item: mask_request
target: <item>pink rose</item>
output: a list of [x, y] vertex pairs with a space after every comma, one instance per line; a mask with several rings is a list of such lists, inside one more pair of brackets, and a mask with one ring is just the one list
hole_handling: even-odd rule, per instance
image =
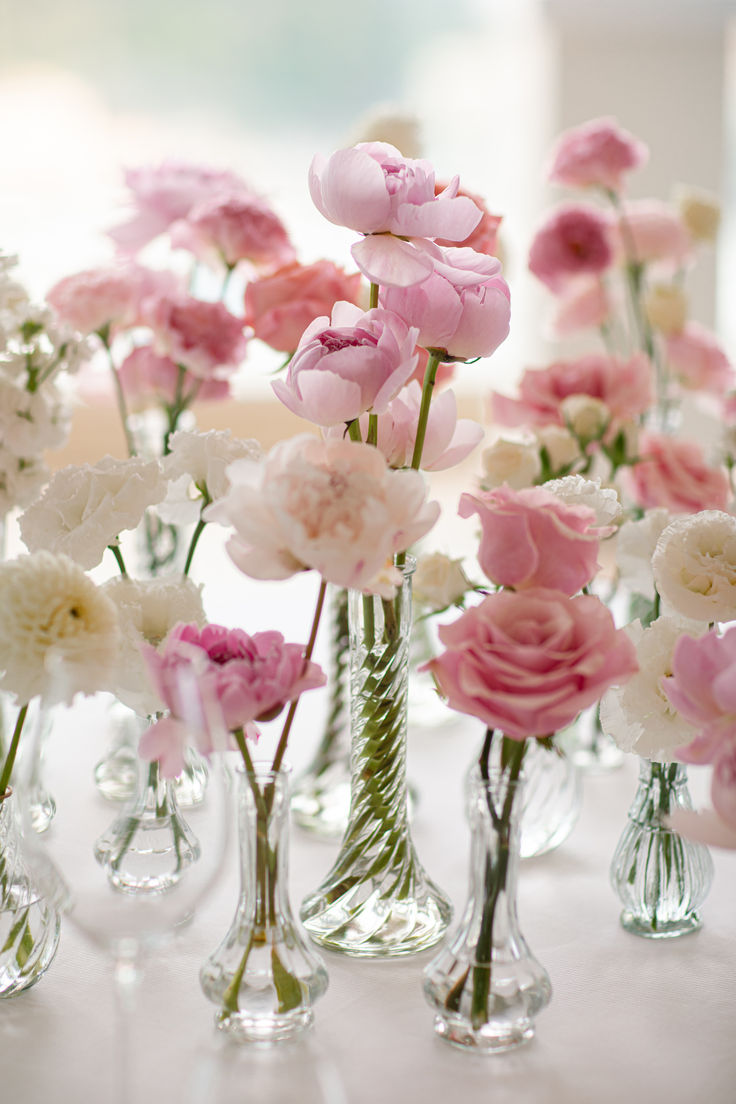
[[571, 187], [586, 187], [595, 186], [618, 193], [622, 190], [622, 179], [625, 174], [643, 165], [648, 157], [648, 149], [644, 144], [619, 126], [614, 118], [598, 118], [564, 132], [559, 138], [553, 151], [548, 177], [549, 181]]
[[177, 220], [184, 218], [195, 205], [222, 191], [248, 192], [246, 184], [232, 172], [216, 170], [203, 166], [175, 161], [166, 161], [158, 166], [147, 166], [126, 171], [125, 181], [132, 194], [133, 214], [131, 218], [108, 232], [122, 253], [135, 254], [157, 236], [165, 232]]
[[642, 434], [639, 444], [640, 460], [628, 470], [628, 482], [632, 496], [641, 508], [664, 507], [672, 513], [693, 513], [710, 509], [725, 511], [731, 494], [727, 472], [721, 467], [711, 467], [706, 463], [701, 446], [697, 443], [650, 432]]
[[130, 408], [141, 410], [152, 404], [169, 405], [175, 402], [178, 386], [185, 396], [193, 393], [197, 401], [212, 401], [226, 399], [230, 393], [230, 381], [214, 378], [200, 379], [186, 372], [181, 382], [179, 368], [171, 358], [158, 355], [151, 346], [139, 346], [121, 364], [118, 371], [119, 379]]
[[610, 319], [611, 307], [606, 289], [602, 279], [592, 278], [572, 284], [569, 289], [556, 301], [556, 311], [551, 327], [553, 336], [560, 339], [583, 330], [599, 328]]
[[587, 506], [572, 506], [539, 486], [516, 490], [503, 485], [476, 495], [461, 494], [458, 512], [461, 518], [479, 514], [482, 531], [478, 560], [483, 572], [497, 585], [513, 587], [517, 590], [540, 587], [556, 589], [568, 595], [575, 594], [592, 579], [599, 567], [597, 560], [600, 538], [609, 534], [609, 530], [597, 528], [595, 512]]
[[348, 274], [328, 260], [321, 260], [308, 266], [294, 261], [271, 274], [250, 282], [245, 291], [245, 308], [246, 324], [253, 328], [254, 336], [278, 351], [293, 354], [304, 331], [316, 318], [330, 314], [336, 302], [343, 301], [357, 304], [361, 296], [361, 273]]
[[570, 204], [557, 208], [536, 232], [529, 250], [529, 270], [555, 294], [565, 290], [573, 279], [583, 276], [597, 276], [609, 268], [614, 256], [611, 241], [611, 223], [609, 217], [596, 208], [581, 204]]
[[510, 294], [508, 286], [500, 273], [500, 262], [465, 248], [449, 248], [437, 259], [435, 272], [420, 284], [405, 288], [391, 287], [381, 289], [379, 302], [419, 329], [419, 344], [426, 348], [441, 350], [446, 356], [461, 360], [490, 356], [508, 335], [510, 320]]
[[479, 718], [488, 728], [498, 729], [513, 739], [548, 736], [570, 724], [581, 710], [595, 703], [609, 686], [627, 679], [638, 670], [634, 647], [624, 631], [616, 629], [611, 614], [597, 597], [583, 595], [571, 598], [556, 590], [536, 588], [519, 592], [503, 591], [490, 595], [452, 624], [439, 628], [439, 637], [446, 650], [423, 668], [431, 670], [450, 707]]
[[722, 395], [733, 386], [734, 374], [730, 361], [712, 333], [695, 322], [688, 322], [680, 332], [667, 336], [665, 342], [667, 364], [684, 388]]
[[468, 237], [481, 218], [481, 213], [471, 199], [460, 195], [457, 177], [436, 197], [434, 168], [426, 161], [406, 158], [393, 146], [378, 141], [340, 150], [327, 159], [320, 156], [314, 157], [309, 176], [310, 195], [318, 210], [331, 222], [360, 232], [367, 236], [352, 247], [352, 256], [361, 270], [372, 282], [392, 286], [407, 286], [426, 279], [433, 270], [430, 256], [413, 245], [413, 239], [443, 238], [458, 242]]
[[660, 201], [645, 199], [627, 202], [617, 225], [612, 228], [612, 238], [617, 256], [642, 264], [665, 262], [678, 267], [692, 254], [693, 241], [679, 215], [673, 207]]
[[234, 316], [219, 302], [208, 302], [189, 296], [160, 296], [146, 305], [145, 322], [153, 330], [155, 350], [182, 365], [195, 376], [205, 379], [215, 374], [216, 370], [235, 369], [242, 361], [246, 353], [247, 339], [243, 331], [243, 320]]
[[[498, 247], [498, 229], [502, 221], [502, 216], [491, 214], [482, 198], [475, 194], [459, 188], [457, 195], [469, 197], [481, 212], [481, 218], [474, 230], [465, 238], [456, 242], [459, 246], [471, 248], [477, 252], [496, 256]], [[454, 244], [450, 239], [437, 238], [435, 243], [439, 246], [450, 246]], [[435, 191], [438, 196], [448, 185], [435, 183]]]
[[50, 289], [46, 299], [61, 319], [73, 328], [85, 334], [103, 331], [109, 328], [121, 329], [140, 323], [143, 304], [150, 296], [174, 294], [179, 290], [179, 281], [170, 273], [151, 270], [131, 261], [107, 267], [80, 272], [63, 278]]
[[367, 410], [380, 414], [408, 380], [416, 364], [414, 350], [418, 334], [397, 315], [381, 308], [364, 312], [353, 304], [341, 302], [333, 306], [332, 319], [318, 318], [306, 329], [288, 366], [286, 381], [278, 380], [272, 383], [273, 392], [296, 415], [322, 426], [334, 425], [351, 421]]
[[170, 235], [173, 246], [188, 250], [205, 263], [223, 264], [233, 268], [238, 262], [247, 261], [260, 268], [271, 270], [294, 260], [295, 252], [282, 221], [262, 199], [242, 192], [217, 194], [196, 204], [185, 217], [172, 225]]
[[227, 546], [231, 559], [240, 570], [253, 578], [282, 579], [304, 570], [316, 569], [328, 582], [391, 598], [402, 576], [391, 564], [394, 554], [407, 549], [429, 531], [439, 516], [439, 504], [427, 502], [423, 477], [416, 471], [392, 471], [375, 447], [342, 439], [321, 441], [312, 435], [303, 435], [278, 443], [262, 463], [237, 462], [228, 469], [231, 488], [222, 500], [205, 510], [205, 517], [234, 526], [235, 531]]

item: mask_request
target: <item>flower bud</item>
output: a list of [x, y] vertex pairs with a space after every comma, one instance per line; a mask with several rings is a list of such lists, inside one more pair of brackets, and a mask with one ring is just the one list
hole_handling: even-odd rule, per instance
[[674, 284], [656, 284], [647, 290], [644, 301], [644, 310], [649, 323], [656, 329], [666, 335], [678, 333], [683, 329], [688, 316], [688, 303], [687, 296], [681, 288]]
[[516, 441], [500, 438], [482, 452], [483, 470], [481, 480], [482, 489], [491, 489], [505, 483], [514, 489], [519, 489], [533, 485], [541, 473], [541, 464], [538, 445], [533, 442]]
[[546, 449], [550, 468], [553, 473], [557, 473], [565, 471], [572, 467], [581, 455], [579, 443], [567, 428], [552, 424], [535, 429], [535, 433], [540, 449]]
[[451, 559], [443, 553], [435, 552], [419, 557], [413, 579], [413, 594], [416, 602], [434, 612], [439, 612], [458, 602], [471, 587], [461, 565], [462, 561]]
[[600, 439], [608, 426], [611, 417], [609, 409], [604, 402], [592, 396], [583, 394], [573, 394], [565, 398], [560, 405], [561, 414], [565, 423], [573, 434], [583, 444]]

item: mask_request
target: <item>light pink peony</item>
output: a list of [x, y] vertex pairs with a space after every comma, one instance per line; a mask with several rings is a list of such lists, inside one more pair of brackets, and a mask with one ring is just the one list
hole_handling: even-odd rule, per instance
[[47, 295], [47, 300], [59, 317], [74, 329], [85, 334], [103, 331], [107, 328], [124, 328], [140, 323], [143, 305], [151, 296], [173, 294], [179, 290], [179, 281], [170, 273], [152, 270], [132, 262], [127, 262], [81, 272], [63, 278], [52, 287]]
[[442, 238], [457, 242], [466, 239], [483, 216], [470, 197], [459, 195], [459, 180], [455, 177], [439, 196], [435, 195], [435, 171], [428, 161], [405, 158], [394, 146], [379, 141], [340, 150], [327, 159], [318, 155], [312, 162], [309, 177], [310, 194], [319, 211], [331, 222], [360, 232], [367, 236], [352, 247], [352, 255], [362, 272], [375, 283], [393, 286], [407, 286], [426, 279], [432, 271], [431, 257], [415, 247], [412, 240]]
[[186, 295], [162, 296], [148, 302], [145, 313], [145, 323], [153, 330], [154, 348], [159, 354], [167, 356], [201, 379], [207, 379], [216, 374], [223, 375], [239, 366], [245, 356], [247, 339], [243, 331], [244, 321], [230, 313], [222, 303], [205, 301]]
[[665, 338], [665, 348], [668, 367], [686, 389], [705, 391], [721, 396], [734, 385], [734, 370], [728, 358], [712, 333], [697, 323], [691, 321], [678, 333], [673, 333]]
[[133, 213], [131, 218], [108, 232], [122, 253], [135, 254], [152, 240], [166, 231], [177, 220], [184, 218], [195, 205], [220, 192], [249, 191], [244, 181], [232, 172], [211, 169], [200, 165], [170, 160], [158, 165], [126, 170], [125, 181], [132, 194]]
[[[325, 685], [326, 678], [320, 667], [312, 661], [305, 663], [303, 646], [286, 643], [281, 633], [273, 631], [261, 632], [249, 636], [241, 630], [210, 624], [200, 628], [193, 624], [180, 624], [172, 630], [160, 651], [148, 645], [141, 646], [153, 684], [171, 714], [170, 718], [148, 729], [140, 741], [139, 750], [145, 760], [159, 759], [166, 777], [179, 774], [183, 766], [183, 738], [187, 733], [188, 705], [186, 687], [181, 680], [182, 669], [190, 669], [195, 675], [203, 702], [210, 700], [219, 704], [225, 726], [231, 732], [242, 729], [256, 721], [267, 721], [276, 717], [287, 702], [296, 700], [304, 691]], [[213, 751], [204, 730], [204, 745], [199, 748], [205, 753]]]
[[249, 283], [245, 293], [245, 321], [254, 330], [254, 336], [274, 349], [286, 353], [293, 353], [308, 325], [321, 316], [330, 315], [336, 302], [345, 301], [358, 304], [361, 296], [361, 273], [346, 273], [329, 260], [321, 260], [311, 265], [303, 265], [295, 261]]
[[457, 621], [438, 630], [445, 652], [427, 664], [452, 709], [478, 717], [485, 725], [515, 739], [549, 736], [572, 722], [581, 710], [595, 703], [610, 685], [623, 681], [637, 671], [635, 649], [623, 630], [617, 630], [609, 610], [594, 596], [569, 597], [557, 590], [535, 588], [519, 592], [501, 591], [485, 598], [481, 603], [465, 612]]
[[424, 347], [443, 351], [449, 357], [461, 360], [490, 356], [508, 335], [510, 320], [510, 291], [500, 272], [500, 262], [465, 248], [448, 248], [436, 259], [436, 271], [420, 284], [405, 288], [390, 287], [381, 289], [379, 302], [402, 317], [419, 331], [418, 341]]
[[606, 117], [591, 120], [581, 125], [566, 131], [559, 137], [553, 151], [548, 176], [549, 181], [571, 187], [598, 187], [618, 193], [622, 190], [624, 175], [644, 164], [648, 158], [648, 150], [645, 144], [620, 127], [615, 119]]
[[283, 223], [264, 200], [242, 192], [217, 194], [195, 205], [186, 216], [171, 226], [170, 235], [173, 246], [189, 250], [204, 263], [232, 267], [242, 261], [247, 261], [267, 272], [295, 260], [295, 251]]
[[331, 318], [317, 318], [305, 331], [289, 364], [285, 381], [277, 380], [271, 384], [275, 394], [296, 415], [323, 427], [351, 421], [367, 410], [380, 415], [411, 376], [416, 364], [415, 350], [418, 330], [409, 327], [398, 315], [382, 308], [364, 312], [352, 303], [340, 302], [334, 305]]
[[141, 410], [152, 404], [170, 405], [175, 402], [177, 389], [180, 385], [184, 396], [194, 392], [197, 401], [213, 401], [226, 399], [230, 393], [229, 380], [212, 378], [202, 380], [185, 371], [183, 381], [180, 381], [180, 370], [171, 358], [157, 354], [151, 346], [141, 346], [135, 349], [121, 364], [117, 373], [130, 410]]
[[410, 547], [430, 530], [439, 515], [439, 504], [427, 501], [423, 477], [416, 471], [392, 471], [380, 452], [372, 446], [341, 439], [321, 441], [308, 434], [277, 443], [263, 463], [237, 462], [228, 469], [231, 488], [222, 500], [206, 510], [204, 517], [234, 526], [235, 532], [226, 545], [232, 561], [249, 577], [264, 579], [283, 579], [303, 570], [316, 569], [328, 582], [391, 598], [402, 576], [391, 564], [393, 555]]
[[687, 260], [693, 249], [693, 241], [675, 208], [654, 198], [627, 202], [617, 225], [612, 228], [612, 239], [617, 256], [642, 264], [660, 262], [679, 267]]
[[600, 538], [609, 534], [610, 530], [597, 528], [595, 511], [586, 506], [572, 506], [539, 486], [516, 490], [503, 485], [490, 491], [473, 495], [466, 493], [461, 495], [458, 512], [461, 518], [479, 514], [482, 532], [478, 556], [479, 564], [489, 579], [498, 585], [522, 589], [541, 587], [557, 589], [568, 595], [574, 595], [593, 578], [599, 566], [597, 562]]
[[695, 442], [649, 432], [641, 435], [638, 451], [641, 459], [627, 471], [627, 484], [636, 503], [643, 508], [664, 507], [672, 513], [693, 513], [709, 509], [725, 511], [731, 494], [728, 476], [725, 468], [708, 466], [700, 445]]
[[[492, 214], [487, 208], [483, 199], [474, 193], [459, 189], [457, 195], [466, 196], [472, 200], [481, 212], [481, 218], [477, 225], [469, 235], [455, 244], [459, 246], [471, 248], [477, 252], [495, 256], [498, 249], [498, 230], [502, 220], [502, 216]], [[437, 238], [435, 243], [439, 246], [450, 246], [456, 243], [448, 239]], [[435, 192], [438, 196], [448, 185], [444, 183], [435, 183]]]
[[569, 204], [558, 208], [549, 215], [532, 240], [529, 252], [529, 270], [553, 292], [559, 294], [568, 288], [572, 280], [581, 277], [599, 276], [611, 266], [614, 256], [611, 240], [611, 219], [597, 208], [582, 204]]
[[552, 335], [559, 339], [586, 329], [598, 328], [609, 320], [611, 313], [611, 306], [605, 286], [601, 279], [596, 277], [574, 282], [567, 292], [556, 301], [556, 311], [551, 325]]

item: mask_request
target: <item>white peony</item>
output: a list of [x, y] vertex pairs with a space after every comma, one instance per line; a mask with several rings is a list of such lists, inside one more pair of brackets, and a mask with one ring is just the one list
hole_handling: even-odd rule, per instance
[[580, 475], [570, 475], [557, 479], [547, 480], [542, 487], [569, 505], [587, 507], [595, 513], [597, 527], [611, 529], [618, 525], [623, 515], [623, 509], [616, 490], [610, 487], [602, 487], [600, 478], [587, 479]]
[[659, 537], [670, 521], [670, 513], [664, 508], [655, 508], [647, 511], [642, 519], [626, 521], [618, 531], [616, 543], [616, 558], [620, 581], [630, 592], [644, 596], [650, 601], [654, 601], [655, 595], [654, 581], [652, 571], [652, 558]]
[[166, 492], [166, 483], [157, 460], [147, 461], [136, 457], [126, 460], [118, 460], [108, 456], [94, 465], [67, 466], [56, 473], [40, 498], [21, 515], [19, 522], [22, 539], [31, 551], [46, 549], [67, 555], [88, 570], [99, 564], [107, 547], [116, 543], [121, 531], [137, 528], [147, 507], [162, 501]]
[[433, 612], [440, 612], [459, 601], [472, 586], [464, 573], [461, 559], [452, 559], [439, 551], [419, 556], [413, 579], [413, 592], [416, 602]]
[[727, 622], [736, 619], [736, 516], [717, 510], [708, 510], [677, 518], [666, 527], [658, 539], [652, 560], [654, 582], [662, 598], [680, 615], [702, 622]]
[[490, 490], [505, 483], [513, 489], [519, 490], [533, 485], [541, 473], [542, 469], [538, 445], [534, 442], [518, 441], [500, 438], [483, 451], [481, 457], [483, 468], [481, 476], [481, 487], [486, 490]]
[[261, 460], [264, 454], [257, 440], [232, 438], [229, 430], [213, 432], [176, 431], [169, 440], [170, 453], [162, 461], [164, 475], [170, 482], [166, 498], [158, 511], [163, 520], [172, 524], [188, 524], [199, 520], [201, 505], [223, 498], [231, 485], [226, 473], [229, 465], [239, 459]]
[[660, 617], [645, 630], [637, 620], [625, 628], [636, 647], [639, 670], [625, 685], [608, 690], [603, 696], [600, 706], [600, 719], [603, 732], [612, 737], [623, 751], [634, 753], [644, 758], [665, 762], [675, 759], [677, 749], [689, 743], [696, 734], [694, 727], [684, 720], [664, 694], [661, 684], [663, 678], [671, 674], [672, 656], [676, 642], [685, 632], [682, 622], [674, 618]]

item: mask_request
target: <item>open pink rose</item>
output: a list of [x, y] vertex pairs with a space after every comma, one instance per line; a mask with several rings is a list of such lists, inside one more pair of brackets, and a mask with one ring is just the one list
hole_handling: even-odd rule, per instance
[[284, 225], [274, 211], [261, 198], [241, 192], [216, 194], [196, 204], [185, 217], [171, 225], [170, 235], [173, 246], [186, 249], [207, 264], [234, 266], [244, 260], [266, 271], [274, 269], [293, 260], [295, 251]]
[[642, 264], [662, 262], [678, 268], [692, 253], [693, 242], [679, 214], [672, 206], [655, 199], [627, 201], [618, 223], [612, 230], [612, 238], [617, 256]]
[[99, 332], [108, 328], [121, 329], [140, 323], [143, 305], [151, 296], [174, 294], [179, 290], [179, 281], [171, 273], [152, 270], [131, 261], [81, 272], [62, 278], [48, 291], [47, 300], [59, 317], [73, 328], [84, 334]]
[[333, 307], [332, 318], [317, 318], [305, 331], [289, 364], [285, 381], [277, 380], [272, 383], [273, 392], [293, 413], [323, 427], [351, 421], [364, 412], [382, 413], [412, 374], [416, 363], [415, 350], [418, 330], [409, 328], [402, 318], [388, 310], [374, 309], [364, 312], [352, 303], [340, 302]]
[[536, 232], [529, 250], [529, 270], [553, 292], [559, 294], [569, 287], [571, 281], [582, 276], [598, 276], [610, 267], [614, 256], [611, 241], [611, 219], [597, 208], [582, 204], [569, 204], [556, 209]]
[[179, 367], [171, 358], [157, 354], [151, 346], [139, 346], [121, 364], [118, 371], [119, 379], [129, 407], [133, 410], [143, 409], [152, 404], [170, 405], [175, 402], [178, 387], [185, 397], [193, 393], [197, 401], [215, 401], [227, 398], [231, 392], [229, 380], [213, 378], [201, 379], [186, 371], [181, 381]]
[[358, 304], [361, 296], [361, 273], [347, 273], [329, 260], [321, 260], [309, 265], [303, 265], [294, 261], [267, 275], [250, 282], [245, 290], [245, 321], [254, 330], [254, 336], [276, 350], [286, 353], [294, 353], [306, 328], [318, 317], [330, 315], [336, 302], [343, 301]]
[[431, 259], [426, 252], [416, 249], [411, 239], [443, 238], [455, 241], [466, 239], [481, 219], [481, 213], [470, 198], [458, 194], [459, 182], [455, 177], [439, 195], [435, 195], [435, 174], [430, 162], [406, 158], [393, 146], [380, 142], [369, 142], [338, 151], [328, 158], [315, 156], [309, 174], [310, 195], [318, 210], [331, 222], [360, 232], [367, 236], [351, 248], [353, 258], [363, 273], [375, 283], [392, 286], [408, 286], [427, 278], [432, 271]]
[[645, 144], [620, 127], [615, 119], [606, 117], [594, 119], [564, 132], [558, 139], [552, 154], [548, 177], [549, 181], [571, 187], [596, 187], [620, 193], [624, 175], [645, 163], [648, 157], [648, 150]]
[[643, 508], [664, 507], [672, 513], [693, 513], [704, 510], [726, 510], [731, 493], [726, 469], [708, 465], [700, 445], [695, 442], [649, 432], [641, 435], [638, 451], [641, 459], [627, 471], [627, 484], [636, 503]]
[[594, 596], [569, 597], [556, 590], [537, 588], [517, 592], [499, 591], [465, 612], [456, 622], [439, 628], [439, 637], [446, 650], [424, 667], [432, 672], [450, 707], [481, 719], [488, 728], [498, 729], [513, 739], [551, 735], [572, 722], [581, 710], [595, 703], [609, 686], [625, 680], [638, 670], [634, 646], [623, 630], [617, 630], [609, 610]]
[[245, 356], [247, 339], [243, 331], [243, 319], [233, 316], [221, 302], [209, 302], [185, 295], [173, 296], [161, 296], [146, 303], [145, 322], [153, 332], [154, 349], [160, 354], [167, 356], [201, 379], [211, 378], [220, 368], [220, 375], [239, 366]]
[[698, 390], [718, 395], [722, 395], [734, 385], [734, 370], [727, 356], [712, 333], [697, 323], [691, 321], [678, 333], [667, 335], [665, 345], [667, 364], [682, 386], [689, 390]]
[[478, 513], [482, 530], [478, 558], [481, 568], [494, 583], [519, 589], [546, 587], [557, 589], [568, 595], [575, 594], [592, 579], [598, 568], [597, 558], [600, 538], [610, 532], [596, 527], [595, 511], [585, 506], [572, 506], [539, 486], [516, 490], [503, 485], [490, 491], [461, 495], [458, 512], [464, 519]]

